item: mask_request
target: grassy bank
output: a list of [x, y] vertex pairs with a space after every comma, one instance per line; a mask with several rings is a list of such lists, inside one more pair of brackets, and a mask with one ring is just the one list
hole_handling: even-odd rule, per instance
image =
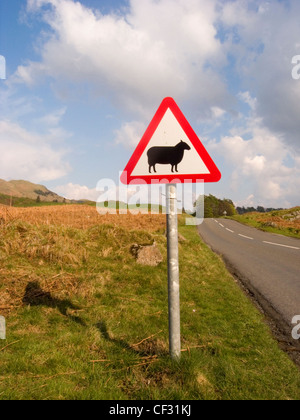
[[[222, 261], [201, 242], [194, 227], [186, 227], [180, 218], [180, 231], [184, 238], [180, 243], [182, 342], [182, 358], [179, 364], [170, 360], [168, 353], [168, 332], [166, 244], [162, 219], [153, 220], [153, 216], [146, 222], [147, 232], [142, 222], [128, 228], [123, 218], [122, 226], [110, 223], [80, 228], [57, 225], [30, 224], [20, 220], [14, 220], [1, 226], [0, 249], [0, 314], [7, 317], [7, 341], [0, 341], [0, 399], [247, 399], [300, 399], [300, 374], [298, 369], [278, 347], [261, 316], [244, 295], [227, 271]], [[129, 250], [132, 244], [151, 244], [155, 241], [165, 260], [157, 268], [138, 265]]]
[[230, 218], [239, 222], [256, 228], [265, 231], [272, 233], [279, 234], [292, 237], [300, 238], [300, 206], [292, 209], [286, 210], [280, 210], [264, 213], [252, 212], [254, 213], [247, 213], [243, 215], [237, 215], [230, 217]]

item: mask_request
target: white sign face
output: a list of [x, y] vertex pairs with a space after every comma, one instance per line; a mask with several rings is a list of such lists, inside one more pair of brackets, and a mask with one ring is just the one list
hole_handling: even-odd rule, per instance
[[[162, 119], [151, 139], [147, 147], [144, 151], [132, 172], [132, 176], [141, 176], [150, 175], [150, 169], [152, 174], [161, 175], [185, 175], [202, 173], [200, 174], [209, 174], [210, 172], [196, 150], [183, 129], [172, 112], [169, 107]], [[170, 147], [174, 148], [180, 144], [181, 142], [186, 144], [190, 149], [184, 148], [182, 160], [178, 163], [177, 168], [173, 166], [173, 173], [171, 163], [162, 164], [157, 162], [155, 165], [155, 172], [153, 166], [149, 167], [149, 158], [148, 154], [149, 150], [155, 147]]]
[[150, 184], [159, 182], [162, 183], [177, 183], [218, 182], [221, 178], [221, 173], [213, 161], [198, 137], [181, 111], [173, 98], [165, 98], [158, 109], [146, 131], [125, 168], [121, 176], [121, 180], [125, 185], [144, 183]]

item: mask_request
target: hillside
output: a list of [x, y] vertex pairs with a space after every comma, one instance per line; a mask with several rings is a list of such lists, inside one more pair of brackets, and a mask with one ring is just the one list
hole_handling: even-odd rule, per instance
[[[0, 179], [0, 194], [4, 196], [10, 197], [21, 198], [25, 198], [33, 200], [39, 200], [42, 202], [55, 202], [62, 203], [67, 201], [64, 198], [49, 190], [45, 186], [37, 184], [32, 183], [28, 181], [21, 180], [17, 180], [7, 181]], [[8, 203], [2, 203], [5, 204], [10, 204]]]
[[[182, 236], [179, 244], [181, 301], [182, 357], [179, 363], [170, 360], [168, 348], [168, 314], [167, 247], [165, 233], [165, 217], [158, 215], [112, 215], [100, 216], [92, 206], [73, 206], [68, 205], [28, 209], [3, 209], [0, 231], [0, 314], [6, 318], [7, 338], [0, 345], [1, 364], [0, 387], [0, 400], [194, 400], [236, 400], [243, 399], [299, 400], [300, 376], [298, 369], [273, 339], [262, 315], [258, 312], [227, 271], [222, 261], [201, 240], [195, 227], [185, 226], [185, 217], [179, 217], [179, 229]], [[133, 245], [152, 245], [155, 241], [163, 260], [158, 266], [140, 265], [132, 252]]]
[[295, 208], [283, 210], [277, 210], [269, 212], [262, 213], [258, 212], [246, 213], [242, 215], [237, 215], [233, 216], [234, 219], [240, 222], [254, 227], [262, 230], [267, 231], [274, 233], [279, 234], [300, 238], [300, 207], [295, 207]]

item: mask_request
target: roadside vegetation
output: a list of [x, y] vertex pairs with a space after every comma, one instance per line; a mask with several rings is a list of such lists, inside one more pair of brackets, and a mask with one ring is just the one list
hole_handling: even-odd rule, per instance
[[291, 209], [285, 210], [274, 210], [270, 212], [256, 212], [246, 213], [242, 215], [235, 215], [231, 218], [244, 224], [266, 231], [287, 236], [299, 238], [300, 240], [300, 207], [296, 207]]
[[204, 206], [204, 218], [217, 218], [225, 216], [232, 216], [237, 213], [233, 202], [229, 199], [220, 199], [210, 194], [211, 195], [205, 196], [200, 196], [195, 204], [196, 205], [202, 203]]
[[[0, 342], [0, 399], [66, 400], [97, 399], [157, 399], [161, 400], [212, 399], [222, 400], [231, 399], [300, 399], [300, 372], [287, 355], [280, 350], [261, 314], [256, 310], [228, 272], [223, 262], [200, 239], [195, 228], [185, 226], [185, 218], [180, 216], [180, 265], [181, 287], [182, 357], [179, 363], [170, 360], [168, 352], [168, 312], [165, 217], [160, 215], [99, 216], [95, 209], [87, 206], [67, 206], [35, 209], [14, 209], [14, 213], [2, 215], [0, 230], [0, 313], [7, 319], [7, 340]], [[138, 265], [130, 250], [133, 244], [149, 245], [155, 242], [163, 257], [163, 262], [156, 267]]]

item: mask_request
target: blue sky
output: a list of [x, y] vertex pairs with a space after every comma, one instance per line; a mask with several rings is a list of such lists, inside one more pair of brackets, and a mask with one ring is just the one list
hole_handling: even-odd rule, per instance
[[248, 206], [288, 207], [300, 204], [300, 81], [292, 78], [293, 57], [300, 54], [300, 2], [296, 0], [285, 1], [229, 0], [137, 0], [120, 1], [85, 0], [0, 0], [0, 54], [6, 58], [8, 79], [0, 81], [0, 179], [26, 179], [41, 184], [69, 198], [97, 198], [96, 184], [102, 178], [110, 178], [116, 182], [163, 98], [169, 95], [175, 99], [221, 171], [223, 176], [219, 183], [205, 185], [205, 193], [233, 199], [236, 204]]

